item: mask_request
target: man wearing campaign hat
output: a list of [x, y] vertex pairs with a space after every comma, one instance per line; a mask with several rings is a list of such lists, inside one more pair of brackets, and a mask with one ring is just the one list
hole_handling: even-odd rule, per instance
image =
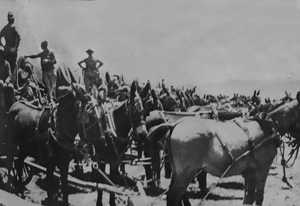
[[100, 80], [100, 74], [99, 69], [102, 65], [103, 67], [103, 62], [93, 57], [94, 50], [89, 49], [85, 51], [88, 55], [88, 57], [78, 63], [78, 65], [82, 68], [83, 72], [84, 82], [87, 92], [91, 92], [92, 86]]
[[[4, 26], [0, 33], [0, 46], [4, 46], [5, 59], [9, 62], [11, 70], [12, 75], [13, 74], [16, 66], [17, 54], [18, 49], [20, 42], [21, 39], [19, 34], [14, 24], [14, 16], [12, 12], [8, 12], [7, 18], [8, 20], [8, 24]], [[5, 41], [5, 45], [3, 45], [2, 39], [3, 37]]]

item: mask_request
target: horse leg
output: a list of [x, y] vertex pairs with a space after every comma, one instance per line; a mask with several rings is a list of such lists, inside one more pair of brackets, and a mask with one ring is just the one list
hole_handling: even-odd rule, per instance
[[197, 175], [197, 179], [199, 186], [201, 194], [201, 197], [204, 197], [206, 195], [207, 181], [207, 172], [203, 170]]
[[165, 168], [164, 166], [165, 170], [165, 178], [170, 178], [171, 176], [171, 168], [169, 160], [169, 155], [165, 149], [166, 153], [165, 151]]
[[[102, 200], [103, 196], [103, 192], [102, 190], [98, 190], [97, 193], [98, 193], [97, 196], [96, 206], [103, 206]], [[98, 160], [98, 162], [97, 160], [98, 164], [99, 170], [100, 168], [103, 172], [105, 171], [105, 167], [106, 165], [100, 162], [102, 161]], [[99, 182], [104, 182], [104, 180], [99, 179], [98, 173], [96, 178], [95, 176], [95, 181], [101, 183]]]
[[256, 189], [255, 198], [255, 202], [257, 206], [261, 206], [264, 198], [264, 190], [270, 167], [257, 173]]
[[183, 203], [188, 206], [190, 204], [188, 200], [188, 198], [185, 193], [187, 188], [189, 184], [196, 174], [192, 173], [193, 172], [187, 173], [181, 170], [180, 174], [173, 174], [176, 172], [172, 172], [172, 176], [171, 181], [170, 188], [167, 195], [167, 206], [180, 206], [181, 204], [181, 200], [183, 200]]
[[51, 160], [48, 162], [47, 167], [46, 175], [47, 191], [47, 200], [49, 201], [53, 201], [54, 199], [55, 190], [54, 179], [54, 174], [53, 174], [55, 169], [55, 165], [51, 157]]
[[[153, 180], [153, 176], [152, 172], [153, 166], [152, 166], [153, 164], [150, 165], [146, 165], [144, 166], [147, 183], [147, 186], [153, 187], [155, 186]], [[144, 150], [144, 155], [146, 158], [151, 157], [150, 147], [149, 143], [145, 143]]]
[[60, 162], [61, 184], [61, 188], [63, 196], [63, 205], [68, 206], [68, 194], [69, 196], [68, 189], [68, 177], [69, 159], [69, 155], [67, 155], [65, 154], [63, 158]]
[[14, 135], [11, 133], [14, 132], [9, 129], [7, 129], [7, 137], [8, 135], [5, 151], [7, 155], [7, 157], [5, 165], [7, 169], [8, 178], [7, 187], [7, 192], [8, 190], [11, 194], [13, 191], [13, 179], [12, 174], [13, 170], [13, 166], [15, 151], [15, 149], [12, 142], [12, 139]]
[[254, 203], [255, 199], [255, 179], [256, 181], [255, 175], [252, 169], [251, 171], [247, 171], [243, 174], [244, 178], [245, 185], [244, 186], [244, 199], [243, 204], [246, 205], [252, 205]]
[[103, 196], [103, 192], [100, 190], [98, 190], [97, 198], [96, 205], [97, 206], [103, 206], [102, 200]]
[[184, 193], [182, 197], [182, 202], [184, 206], [191, 206], [191, 202], [190, 204], [187, 194], [188, 193]]
[[[118, 177], [120, 174], [118, 170], [118, 167], [116, 166], [109, 165], [111, 166], [110, 169], [110, 176], [111, 180], [113, 180], [117, 178], [118, 178]], [[110, 198], [109, 202], [110, 206], [116, 206], [115, 199], [115, 195], [114, 193], [110, 193]]]
[[18, 193], [21, 193], [22, 196], [25, 189], [26, 189], [24, 184], [22, 180], [23, 173], [23, 169], [24, 161], [26, 157], [26, 156], [22, 151], [22, 149], [19, 154], [18, 160], [14, 162], [16, 163], [15, 164], [16, 174], [14, 174], [18, 177], [15, 177], [17, 181], [16, 182], [16, 188]]
[[[160, 151], [158, 148], [158, 144], [156, 143], [146, 143], [145, 146], [145, 152], [144, 150], [145, 157], [151, 157], [151, 165], [145, 165], [146, 177], [148, 182], [148, 186], [152, 187], [153, 189], [155, 186], [159, 187], [160, 185]], [[157, 183], [156, 186], [154, 179], [156, 179]]]

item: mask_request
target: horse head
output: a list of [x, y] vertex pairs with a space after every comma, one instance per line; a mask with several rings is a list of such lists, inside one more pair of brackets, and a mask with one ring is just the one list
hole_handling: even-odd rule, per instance
[[145, 116], [147, 116], [149, 115], [151, 111], [158, 110], [163, 110], [162, 104], [161, 103], [158, 98], [156, 93], [155, 90], [151, 89], [151, 85], [149, 80], [142, 90], [140, 94], [144, 108], [145, 112]]
[[145, 119], [145, 113], [142, 101], [142, 99], [139, 93], [138, 92], [138, 84], [136, 80], [134, 80], [131, 86], [129, 102], [128, 103], [129, 108], [129, 113], [131, 121], [132, 127], [134, 134], [141, 138], [145, 138], [147, 134], [146, 124]]
[[257, 93], [255, 89], [253, 96], [252, 95], [251, 100], [252, 104], [258, 106], [256, 105], [260, 105], [261, 101], [261, 100], [260, 96], [259, 98], [260, 90], [258, 90]]
[[178, 96], [172, 92], [169, 92], [167, 88], [162, 83], [162, 91], [159, 97], [159, 99], [161, 102], [165, 111], [179, 111], [180, 109], [180, 101]]
[[280, 106], [272, 111], [268, 113], [268, 115], [272, 120], [273, 121], [278, 132], [282, 135], [288, 132], [289, 132], [291, 126], [295, 124], [296, 123], [300, 123], [300, 92], [298, 92], [296, 97], [297, 98]]
[[89, 120], [89, 116], [88, 116], [86, 107], [87, 103], [91, 100], [91, 96], [86, 93], [84, 86], [73, 82], [70, 86], [62, 86], [58, 88], [60, 95], [58, 98], [58, 105], [56, 115], [56, 125], [57, 131], [59, 135], [57, 137], [59, 141], [62, 141], [62, 143], [73, 144], [75, 136], [79, 134], [81, 138], [85, 137], [82, 129], [82, 125], [86, 124]]

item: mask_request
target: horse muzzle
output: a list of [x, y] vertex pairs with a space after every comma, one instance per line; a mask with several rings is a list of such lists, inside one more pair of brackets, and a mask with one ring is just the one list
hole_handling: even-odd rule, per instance
[[137, 137], [142, 140], [144, 140], [146, 137], [148, 133], [146, 126], [146, 124], [142, 124], [138, 126], [137, 125], [136, 131], [135, 129]]

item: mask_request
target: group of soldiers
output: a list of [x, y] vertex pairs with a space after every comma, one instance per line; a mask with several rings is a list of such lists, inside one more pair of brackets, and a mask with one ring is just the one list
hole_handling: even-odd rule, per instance
[[[8, 22], [1, 31], [0, 36], [0, 83], [3, 81], [4, 84], [8, 86], [15, 85], [16, 80], [14, 75], [16, 71], [17, 64], [18, 51], [21, 39], [20, 35], [14, 24], [15, 20], [14, 14], [12, 12], [8, 12], [7, 18]], [[43, 41], [41, 44], [42, 51], [40, 53], [33, 55], [27, 55], [23, 58], [40, 58], [41, 62], [42, 77], [42, 81], [46, 89], [48, 100], [51, 101], [55, 100], [56, 71], [55, 64], [57, 63], [54, 52], [49, 50], [47, 41]], [[94, 50], [88, 49], [86, 52], [89, 56], [77, 64], [82, 68], [83, 72], [84, 82], [87, 92], [91, 91], [92, 87], [95, 82], [99, 81], [100, 77], [99, 68], [103, 66], [103, 62], [93, 57]], [[5, 40], [5, 44], [3, 44], [3, 39]]]

